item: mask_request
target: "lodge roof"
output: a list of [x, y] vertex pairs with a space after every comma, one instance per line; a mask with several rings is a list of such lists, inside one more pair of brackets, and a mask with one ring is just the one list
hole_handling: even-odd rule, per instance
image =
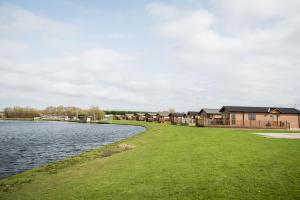
[[170, 116], [169, 115], [169, 113], [158, 113], [157, 116], [166, 117]]
[[229, 112], [245, 112], [250, 113], [248, 112], [255, 113], [270, 113], [271, 111], [276, 109], [277, 110], [281, 113], [284, 114], [300, 114], [300, 111], [295, 108], [289, 108], [271, 107], [255, 107], [237, 106], [223, 106], [220, 110], [220, 112], [228, 111]]
[[198, 115], [200, 113], [197, 111], [189, 111], [188, 110], [187, 115]]
[[137, 116], [145, 116], [145, 113], [136, 113]]
[[206, 112], [208, 114], [221, 114], [219, 110], [219, 109], [204, 108], [200, 110], [199, 114], [203, 113], [201, 112]]
[[184, 113], [172, 113], [170, 114], [169, 115], [169, 116], [178, 117], [183, 117], [187, 115]]

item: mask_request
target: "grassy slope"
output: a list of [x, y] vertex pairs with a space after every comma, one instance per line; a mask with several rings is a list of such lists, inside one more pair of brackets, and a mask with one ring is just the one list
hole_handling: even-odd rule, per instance
[[258, 199], [300, 199], [300, 140], [270, 139], [237, 130], [188, 127], [181, 126], [163, 125], [155, 123], [147, 123], [148, 131], [122, 142], [136, 145], [135, 149], [115, 154], [108, 157], [101, 157], [102, 152], [117, 148], [112, 145], [57, 164], [24, 173], [1, 181], [0, 199], [130, 199]]

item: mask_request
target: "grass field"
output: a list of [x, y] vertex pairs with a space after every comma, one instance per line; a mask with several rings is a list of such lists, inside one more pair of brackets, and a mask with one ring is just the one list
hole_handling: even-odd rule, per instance
[[125, 200], [130, 199], [224, 199], [300, 199], [300, 140], [274, 139], [266, 138], [256, 135], [250, 130], [241, 130], [209, 128], [201, 128], [138, 122], [123, 122], [128, 123], [142, 124], [149, 128], [146, 132], [120, 142], [136, 146], [129, 150], [120, 149], [117, 144], [111, 145], [41, 168], [29, 171], [1, 181], [0, 199], [117, 199]]

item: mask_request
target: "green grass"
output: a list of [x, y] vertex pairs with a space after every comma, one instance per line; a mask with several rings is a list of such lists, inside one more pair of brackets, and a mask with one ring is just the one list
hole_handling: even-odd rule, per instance
[[124, 151], [114, 144], [53, 164], [26, 172], [0, 181], [0, 199], [117, 199], [125, 200], [130, 199], [228, 199], [300, 199], [300, 140], [275, 139], [265, 138], [254, 134], [248, 130], [203, 128], [169, 125], [155, 123], [133, 122], [122, 121], [126, 123], [144, 124], [148, 129], [146, 132], [120, 142], [135, 145], [134, 149]]

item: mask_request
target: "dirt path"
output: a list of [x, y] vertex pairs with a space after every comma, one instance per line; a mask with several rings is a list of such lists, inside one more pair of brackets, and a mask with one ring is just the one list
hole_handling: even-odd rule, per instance
[[300, 139], [300, 133], [257, 133], [255, 134], [261, 135], [268, 138], [277, 138], [292, 139]]

